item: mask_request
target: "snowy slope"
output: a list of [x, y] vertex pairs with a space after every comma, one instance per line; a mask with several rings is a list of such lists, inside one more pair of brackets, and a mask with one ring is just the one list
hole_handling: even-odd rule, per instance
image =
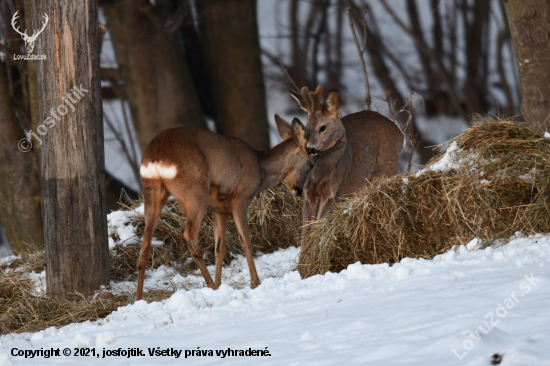
[[[353, 264], [340, 273], [329, 273], [302, 280], [297, 272], [289, 272], [299, 252], [293, 248], [257, 258], [257, 264], [264, 278], [260, 287], [236, 289], [225, 284], [217, 291], [206, 288], [177, 292], [166, 301], [147, 304], [144, 300], [117, 310], [102, 324], [93, 323], [71, 324], [59, 330], [51, 329], [34, 334], [8, 335], [0, 338], [0, 365], [71, 364], [75, 363], [108, 365], [209, 364], [222, 362], [215, 350], [239, 349], [268, 350], [270, 356], [226, 356], [222, 363], [229, 365], [366, 365], [489, 365], [493, 353], [503, 354], [502, 365], [550, 365], [550, 237], [540, 235], [527, 238], [518, 237], [502, 247], [474, 251], [477, 241], [461, 247], [430, 260], [405, 259], [393, 266]], [[30, 359], [9, 356], [13, 348], [27, 350], [58, 348], [93, 347], [100, 357], [59, 357]], [[143, 357], [111, 357], [102, 360], [103, 350], [127, 349], [139, 347], [145, 353]], [[148, 347], [182, 351], [178, 359], [173, 356], [148, 356]], [[237, 260], [232, 266], [236, 271], [231, 276], [240, 281], [246, 280], [246, 262]], [[212, 350], [213, 356], [190, 356], [185, 361], [185, 351]]]

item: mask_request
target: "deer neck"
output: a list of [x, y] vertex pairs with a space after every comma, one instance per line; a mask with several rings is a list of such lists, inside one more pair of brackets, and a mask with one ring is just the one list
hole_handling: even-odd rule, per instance
[[321, 152], [318, 160], [319, 170], [323, 172], [331, 172], [334, 174], [328, 174], [318, 177], [321, 181], [328, 177], [333, 177], [327, 179], [336, 179], [339, 181], [338, 186], [343, 186], [349, 178], [351, 171], [351, 166], [353, 155], [352, 147], [345, 135], [338, 141], [338, 142], [329, 149]]
[[332, 147], [327, 150], [320, 152], [320, 158], [324, 160], [329, 161], [333, 164], [340, 164], [344, 160], [349, 160], [347, 156], [351, 154], [351, 145], [348, 141], [345, 133]]
[[285, 177], [288, 172], [292, 168], [290, 159], [287, 158], [295, 147], [293, 140], [286, 140], [272, 148], [271, 150], [259, 152], [259, 163], [262, 172], [261, 183], [256, 194], [258, 194], [264, 190], [269, 189], [273, 187], [284, 180]]

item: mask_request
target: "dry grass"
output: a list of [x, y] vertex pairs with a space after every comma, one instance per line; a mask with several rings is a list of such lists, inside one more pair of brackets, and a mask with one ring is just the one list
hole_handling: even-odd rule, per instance
[[364, 263], [393, 263], [405, 257], [428, 258], [448, 250], [454, 245], [466, 243], [475, 237], [479, 237], [486, 241], [509, 237], [517, 231], [527, 234], [550, 231], [550, 212], [548, 202], [550, 194], [550, 141], [521, 124], [512, 121], [478, 117], [475, 125], [453, 139], [463, 151], [468, 161], [456, 169], [444, 172], [428, 171], [420, 175], [397, 176], [369, 185], [355, 195], [338, 203], [311, 233], [313, 248], [299, 268], [304, 277], [329, 271], [338, 271], [357, 261]]
[[[66, 298], [54, 298], [37, 292], [27, 273], [33, 272], [40, 273], [45, 269], [44, 251], [35, 253], [23, 253], [14, 261], [0, 265], [0, 335], [15, 332], [35, 332], [52, 326], [60, 327], [71, 323], [102, 319], [119, 307], [132, 303], [135, 295], [133, 292], [115, 294], [105, 291], [92, 296], [73, 294]], [[301, 204], [287, 193], [286, 187], [278, 186], [261, 194], [249, 207], [249, 220], [254, 252], [269, 253], [281, 248], [298, 245], [301, 222]], [[173, 268], [184, 276], [196, 268], [183, 239], [185, 220], [178, 205], [171, 200], [163, 212], [155, 236], [166, 243], [161, 246], [153, 246], [147, 268], [157, 268], [161, 265]], [[136, 264], [140, 248], [139, 244], [124, 246], [118, 245], [110, 251], [110, 266], [111, 280], [116, 282], [125, 281], [137, 281]], [[210, 215], [205, 218], [201, 230], [201, 247], [207, 252], [206, 259], [207, 264], [214, 264], [212, 219]], [[233, 222], [231, 218], [228, 223], [226, 263], [228, 263], [236, 254], [244, 254]], [[169, 290], [161, 289], [144, 292], [144, 298], [148, 301], [158, 301], [168, 298], [177, 288]], [[132, 219], [138, 236], [142, 235], [144, 227], [143, 216]], [[138, 206], [142, 201], [138, 201], [134, 206]]]
[[0, 276], [2, 283], [0, 290], [0, 334], [8, 334], [14, 332], [34, 332], [53, 326], [58, 327], [75, 322], [82, 322], [88, 320], [97, 320], [105, 317], [120, 306], [130, 303], [127, 296], [105, 296], [107, 292], [95, 299], [76, 294], [68, 298], [58, 298], [46, 296], [36, 292], [35, 288], [27, 276], [22, 272], [12, 272], [8, 273], [0, 270]]

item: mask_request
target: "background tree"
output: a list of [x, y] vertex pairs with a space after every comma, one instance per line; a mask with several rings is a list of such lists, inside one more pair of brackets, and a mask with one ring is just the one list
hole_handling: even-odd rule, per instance
[[521, 110], [526, 122], [532, 126], [550, 131], [550, 0], [505, 0], [504, 2], [512, 36], [521, 86]]
[[[13, 110], [13, 102], [9, 92], [7, 79], [6, 64], [0, 61], [0, 162], [0, 221], [13, 251], [17, 253], [24, 249], [40, 248], [43, 246], [42, 217], [40, 201], [40, 179], [38, 173], [36, 155], [34, 151], [23, 152], [18, 149], [18, 144], [20, 140], [26, 137]], [[29, 147], [26, 141], [21, 147]]]
[[102, 1], [107, 18], [111, 37], [114, 46], [121, 79], [125, 86], [124, 90], [130, 104], [132, 115], [140, 145], [143, 150], [152, 139], [164, 129], [181, 126], [188, 126], [206, 128], [206, 125], [200, 103], [176, 33], [167, 31], [164, 24], [173, 10], [169, 1], [160, 1], [154, 4], [147, 0], [128, 1], [118, 0]]
[[[71, 292], [87, 293], [109, 284], [109, 273], [106, 210], [105, 201], [103, 127], [99, 72], [98, 31], [98, 14], [97, 1], [69, 0], [33, 0], [33, 15], [34, 29], [41, 25], [44, 13], [49, 15], [49, 23], [38, 40], [37, 53], [46, 55], [48, 61], [38, 62], [38, 81], [40, 104], [40, 120], [52, 125], [51, 108], [57, 112], [59, 119], [43, 138], [41, 168], [44, 221], [44, 235], [46, 250], [46, 271], [47, 291], [51, 294], [65, 294]], [[80, 89], [81, 98], [76, 97], [73, 87]], [[71, 99], [76, 100], [73, 111], [69, 104]]]
[[38, 101], [33, 93], [31, 84], [36, 82], [32, 75], [32, 62], [24, 61], [14, 61], [13, 54], [26, 54], [22, 38], [10, 27], [12, 15], [17, 11], [20, 16], [17, 20], [20, 27], [28, 27], [29, 3], [25, 2], [0, 2], [0, 34], [2, 41], [0, 45], [0, 50], [5, 53], [4, 59], [0, 61], [0, 158], [2, 162], [0, 168], [0, 222], [4, 227], [5, 234], [15, 253], [25, 250], [39, 249], [43, 247], [41, 196], [39, 165], [39, 144], [30, 145], [25, 142], [21, 146], [31, 148], [26, 154], [18, 149], [18, 142], [25, 137], [25, 130], [31, 129], [37, 118], [32, 112], [37, 105]]
[[256, 0], [210, 0], [203, 2], [200, 9], [203, 16], [200, 21], [201, 42], [204, 42], [207, 70], [212, 92], [215, 115], [219, 132], [227, 136], [237, 137], [242, 139], [256, 149], [265, 150], [270, 147], [269, 141], [266, 100], [258, 35]]

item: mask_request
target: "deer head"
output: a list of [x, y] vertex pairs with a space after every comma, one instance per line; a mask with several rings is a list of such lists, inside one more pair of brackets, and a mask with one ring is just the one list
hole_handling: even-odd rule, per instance
[[287, 154], [286, 158], [292, 168], [286, 172], [286, 175], [283, 181], [293, 196], [300, 196], [302, 195], [304, 183], [308, 174], [313, 167], [316, 159], [316, 157], [308, 156], [305, 151], [306, 140], [305, 137], [305, 128], [301, 122], [296, 118], [293, 119], [292, 124], [290, 124], [278, 115], [275, 115], [275, 118], [278, 130], [281, 137], [284, 141], [292, 140], [295, 147], [295, 152], [291, 154]]
[[11, 23], [13, 28], [17, 33], [21, 35], [25, 43], [25, 47], [28, 54], [32, 53], [34, 47], [34, 43], [36, 40], [38, 36], [45, 28], [48, 22], [48, 17], [45, 13], [44, 17], [45, 19], [42, 29], [39, 31], [34, 30], [32, 36], [28, 36], [26, 32], [27, 31], [26, 29], [23, 33], [19, 30], [19, 26], [16, 27], [16, 23], [15, 25], [16, 20], [19, 16], [17, 11], [16, 11], [12, 18], [12, 22]]
[[306, 125], [306, 150], [309, 155], [316, 155], [321, 152], [343, 143], [346, 139], [346, 131], [340, 119], [338, 110], [340, 106], [340, 98], [338, 92], [334, 89], [330, 91], [324, 104], [320, 103], [323, 90], [323, 85], [318, 85], [315, 92], [311, 92], [307, 87], [303, 87], [300, 92], [290, 91], [292, 97], [296, 99], [301, 109], [308, 113], [308, 119]]

